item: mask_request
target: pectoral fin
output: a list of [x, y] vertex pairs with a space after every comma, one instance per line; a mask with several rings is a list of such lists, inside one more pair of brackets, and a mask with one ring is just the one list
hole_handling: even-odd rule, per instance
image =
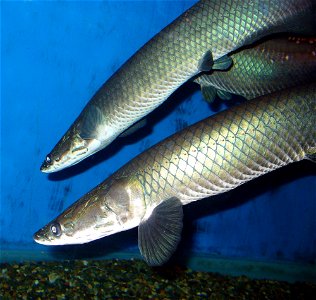
[[[201, 91], [204, 99], [209, 103], [213, 103], [216, 97], [217, 96], [223, 100], [231, 100], [232, 96], [231, 93], [228, 92], [223, 90], [219, 90], [212, 86], [213, 85], [201, 84]], [[212, 76], [211, 74], [210, 76]], [[196, 82], [198, 82], [197, 80]]]
[[212, 69], [215, 70], [226, 70], [230, 68], [233, 63], [232, 58], [226, 55], [214, 61], [214, 63]]
[[232, 94], [226, 91], [222, 90], [217, 90], [217, 93], [218, 97], [222, 99], [223, 100], [227, 100], [225, 101], [231, 100], [232, 96]]
[[181, 201], [176, 198], [170, 198], [157, 206], [152, 212], [149, 218], [141, 222], [138, 229], [138, 243], [140, 251], [145, 260], [149, 265], [154, 266], [162, 265], [164, 263], [169, 259], [174, 252], [180, 240], [183, 225], [182, 221], [183, 217], [183, 213]]
[[198, 65], [199, 72], [206, 72], [212, 70], [213, 66], [214, 63], [213, 58], [211, 51], [207, 51], [200, 60], [199, 63], [199, 67]]
[[231, 58], [232, 57], [230, 57], [226, 55], [214, 61], [211, 51], [207, 51], [200, 60], [199, 63], [198, 68], [199, 72], [207, 72], [213, 70], [226, 70], [231, 67], [231, 66], [233, 62]]
[[103, 124], [104, 122], [104, 116], [100, 109], [96, 106], [92, 105], [91, 106], [84, 116], [83, 119], [80, 130], [80, 137], [83, 139], [98, 139], [99, 134], [98, 130], [99, 126]]
[[143, 127], [147, 124], [147, 120], [148, 119], [144, 118], [142, 119], [136, 123], [134, 124], [126, 130], [119, 136], [121, 137], [125, 137], [130, 135], [137, 131], [139, 129]]
[[210, 85], [201, 85], [201, 90], [203, 98], [209, 103], [213, 103], [216, 97], [217, 92], [216, 88]]

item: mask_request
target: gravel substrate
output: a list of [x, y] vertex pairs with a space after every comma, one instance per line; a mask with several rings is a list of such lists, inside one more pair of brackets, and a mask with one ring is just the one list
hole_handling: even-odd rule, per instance
[[309, 283], [291, 283], [268, 280], [253, 280], [244, 276], [236, 277], [224, 276], [212, 273], [198, 272], [175, 266], [170, 266], [155, 268], [148, 267], [142, 260], [111, 260], [89, 261], [81, 261], [45, 262], [37, 262], [17, 264], [0, 264], [0, 299], [132, 299], [199, 299], [203, 298], [212, 299], [305, 299], [316, 299], [316, 285]]

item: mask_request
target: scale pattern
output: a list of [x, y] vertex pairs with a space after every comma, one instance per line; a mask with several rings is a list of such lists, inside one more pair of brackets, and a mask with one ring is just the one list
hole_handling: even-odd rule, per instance
[[308, 28], [316, 24], [314, 19], [308, 20], [315, 10], [315, 0], [255, 0], [251, 1], [237, 0], [201, 0], [159, 33], [147, 43], [126, 62], [99, 90], [88, 103], [76, 120], [46, 158], [41, 168], [43, 172], [54, 172], [70, 166], [82, 160], [107, 146], [118, 136], [136, 122], [148, 114], [163, 102], [177, 89], [188, 80], [203, 70], [211, 70], [212, 62], [241, 47], [272, 33], [293, 30], [293, 26], [299, 24], [305, 30], [305, 22]]
[[[34, 237], [37, 242], [49, 245], [83, 243], [124, 230], [144, 224], [158, 210], [157, 216], [150, 221], [150, 227], [143, 229], [140, 235], [141, 243], [140, 248], [150, 264], [161, 263], [168, 258], [173, 250], [172, 243], [179, 242], [179, 231], [182, 227], [180, 221], [183, 217], [178, 205], [184, 204], [233, 189], [239, 185], [275, 169], [307, 157], [315, 158], [316, 150], [316, 83], [310, 85], [289, 89], [249, 101], [213, 116], [191, 126], [165, 140], [138, 156], [72, 205], [54, 220], [37, 232]], [[145, 242], [147, 236], [155, 236], [159, 254], [154, 254], [154, 247]], [[172, 237], [164, 235], [170, 226], [177, 226], [177, 232], [173, 232]], [[155, 231], [158, 227], [162, 230], [159, 234], [149, 235], [150, 230]], [[169, 213], [168, 222], [163, 216], [166, 209]]]
[[108, 123], [117, 130], [118, 134], [149, 113], [164, 101], [181, 85], [199, 72], [199, 62], [207, 51], [211, 51], [214, 61], [232, 51], [265, 35], [280, 31], [286, 31], [286, 24], [291, 23], [291, 18], [311, 9], [312, 1], [300, 0], [287, 0], [283, 1], [271, 0], [256, 0], [251, 2], [242, 0], [202, 0], [195, 5], [159, 33], [126, 62], [104, 85], [85, 108], [89, 110], [89, 104], [99, 107], [106, 117]]
[[316, 85], [311, 85], [287, 90], [262, 97], [227, 110], [191, 126], [163, 141], [137, 157], [119, 171], [115, 177], [130, 176], [137, 179], [141, 185], [145, 196], [146, 206], [154, 206], [171, 197], [178, 197], [185, 204], [209, 196], [224, 192], [252, 179], [293, 162], [302, 160], [307, 154], [316, 154], [316, 133], [315, 129], [316, 113]]

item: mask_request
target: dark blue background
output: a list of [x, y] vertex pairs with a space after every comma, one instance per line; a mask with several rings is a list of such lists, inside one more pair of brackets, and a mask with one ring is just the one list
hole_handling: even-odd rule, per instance
[[[162, 1], [46, 2], [1, 2], [2, 43], [1, 48], [1, 189], [1, 250], [31, 250], [36, 254], [47, 250], [52, 257], [61, 252], [66, 258], [78, 254], [87, 253], [91, 256], [116, 252], [133, 252], [137, 251], [137, 230], [128, 231], [85, 245], [52, 248], [39, 245], [32, 241], [32, 234], [129, 160], [152, 145], [180, 129], [225, 107], [221, 106], [210, 107], [203, 101], [196, 85], [188, 83], [178, 91], [162, 106], [149, 115], [147, 126], [128, 138], [121, 138], [103, 151], [70, 169], [51, 175], [41, 173], [38, 168], [46, 155], [68, 128], [100, 85], [138, 49], [154, 35], [196, 1]], [[275, 172], [224, 195], [204, 200], [185, 207], [185, 224], [183, 238], [176, 256], [189, 255], [189, 253], [258, 259], [267, 261], [282, 260], [313, 262], [316, 258], [316, 191], [315, 166], [310, 162], [302, 162]]]

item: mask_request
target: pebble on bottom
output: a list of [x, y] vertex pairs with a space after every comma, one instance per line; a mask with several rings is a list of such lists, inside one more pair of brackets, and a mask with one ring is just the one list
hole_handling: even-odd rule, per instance
[[150, 268], [141, 260], [130, 260], [71, 261], [53, 262], [37, 262], [14, 264], [0, 263], [0, 293], [1, 299], [104, 299], [199, 299], [203, 298], [214, 299], [316, 299], [316, 284], [303, 282], [291, 283], [268, 280], [253, 280], [244, 276], [234, 277], [210, 273], [194, 271], [177, 266], [171, 266]]

